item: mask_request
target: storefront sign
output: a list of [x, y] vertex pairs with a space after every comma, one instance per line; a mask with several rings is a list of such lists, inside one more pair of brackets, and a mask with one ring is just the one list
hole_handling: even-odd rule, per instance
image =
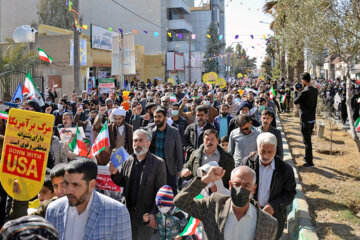
[[112, 33], [108, 29], [98, 26], [91, 24], [90, 32], [91, 38], [91, 48], [94, 48], [108, 51], [112, 51]]

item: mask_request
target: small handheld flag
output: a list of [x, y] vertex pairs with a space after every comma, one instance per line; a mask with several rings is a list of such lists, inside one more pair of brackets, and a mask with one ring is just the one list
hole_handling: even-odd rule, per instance
[[124, 162], [130, 158], [130, 156], [123, 147], [122, 145], [121, 147], [116, 150], [111, 156], [110, 159], [114, 166], [115, 167], [117, 168], [118, 167]]
[[21, 83], [20, 82], [12, 98], [12, 102], [15, 102], [16, 99], [19, 98], [21, 102], [23, 100], [22, 87]]
[[8, 113], [3, 111], [0, 111], [0, 119], [2, 119], [7, 120], [8, 118]]
[[286, 99], [286, 95], [283, 95], [281, 98], [281, 103], [284, 103]]
[[108, 130], [108, 126], [106, 121], [104, 125], [105, 126], [103, 126], [95, 140], [92, 147], [88, 157], [91, 158], [92, 158], [104, 150], [105, 150], [106, 147], [110, 147], [110, 140]]
[[[22, 90], [22, 94], [28, 94], [31, 99], [35, 99], [39, 101], [39, 105], [42, 106], [46, 105], [45, 104], [39, 90], [34, 82], [30, 73], [30, 71], [28, 71]], [[36, 99], [39, 97], [41, 99]]]
[[76, 134], [75, 132], [75, 137], [71, 143], [69, 144], [69, 148], [76, 154], [80, 156], [87, 156], [88, 154], [88, 153], [85, 142], [84, 143], [83, 138], [77, 125]]
[[354, 125], [356, 133], [357, 132], [359, 132], [360, 130], [360, 116], [356, 121]]

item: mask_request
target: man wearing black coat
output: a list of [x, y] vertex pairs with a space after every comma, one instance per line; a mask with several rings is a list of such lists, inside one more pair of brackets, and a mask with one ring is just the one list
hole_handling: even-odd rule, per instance
[[215, 129], [215, 128], [208, 120], [208, 109], [207, 107], [203, 105], [198, 105], [200, 106], [197, 106], [195, 111], [196, 117], [196, 122], [195, 122], [191, 124], [186, 128], [184, 136], [185, 138], [185, 143], [183, 147], [184, 152], [185, 151], [186, 155], [186, 159], [187, 161], [190, 157], [191, 153], [196, 149], [202, 144], [203, 144], [203, 134], [205, 130], [210, 129]]
[[283, 161], [279, 156], [275, 155], [276, 152], [277, 142], [275, 135], [269, 132], [265, 132], [260, 134], [257, 139], [258, 152], [243, 159], [240, 165], [244, 165], [248, 166], [256, 172], [256, 179], [257, 187], [253, 197], [259, 204], [261, 208], [272, 216], [278, 220], [278, 227], [276, 239], [280, 239], [281, 235], [282, 235], [285, 223], [287, 206], [291, 204], [296, 194], [296, 184], [294, 174], [292, 167]]
[[300, 112], [301, 130], [303, 137], [303, 141], [305, 145], [305, 155], [304, 160], [306, 163], [302, 166], [307, 167], [314, 167], [313, 161], [312, 146], [311, 137], [315, 122], [316, 116], [316, 109], [318, 93], [317, 89], [311, 85], [311, 77], [309, 73], [305, 72], [305, 73], [301, 74], [301, 78], [302, 82], [305, 87], [296, 98], [294, 101], [294, 104], [300, 104]]

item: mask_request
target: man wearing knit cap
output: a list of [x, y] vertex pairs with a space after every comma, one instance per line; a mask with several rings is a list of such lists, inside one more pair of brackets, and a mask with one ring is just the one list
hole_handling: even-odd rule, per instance
[[[110, 141], [110, 149], [105, 149], [107, 150], [101, 152], [97, 157], [99, 165], [106, 165], [109, 161], [112, 150], [123, 146], [126, 151], [130, 154], [134, 153], [133, 152], [132, 142], [133, 138], [133, 133], [132, 126], [128, 124], [124, 121], [126, 115], [126, 111], [122, 108], [116, 108], [112, 110], [109, 118], [111, 122], [108, 124], [108, 128]], [[103, 117], [105, 113], [103, 107], [101, 107], [98, 115], [95, 120], [93, 128], [94, 131], [98, 132], [101, 130], [102, 126], [101, 122]]]

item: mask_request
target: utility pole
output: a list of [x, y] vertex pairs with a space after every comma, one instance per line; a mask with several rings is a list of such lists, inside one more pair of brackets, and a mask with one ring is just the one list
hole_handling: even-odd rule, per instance
[[188, 53], [189, 51], [188, 55], [189, 53], [188, 60], [188, 80], [191, 84], [191, 46], [192, 32], [189, 32], [189, 38], [188, 36], [189, 42], [189, 49]]
[[[74, 49], [73, 47], [74, 53], [74, 86], [75, 92], [79, 92], [80, 86], [80, 54], [79, 37], [79, 33], [75, 27], [74, 32]], [[73, 7], [79, 14], [79, 0], [73, 0]]]

